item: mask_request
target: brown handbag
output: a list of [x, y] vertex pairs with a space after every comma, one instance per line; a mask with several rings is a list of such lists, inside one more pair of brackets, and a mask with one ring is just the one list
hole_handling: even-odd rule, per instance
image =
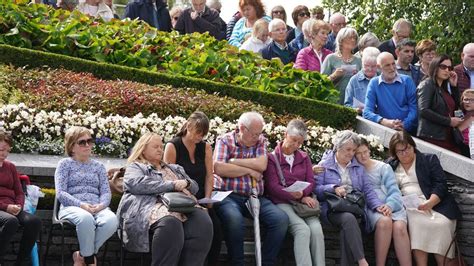
[[123, 194], [123, 180], [125, 171], [125, 167], [120, 167], [122, 168], [113, 168], [109, 170], [108, 171], [108, 179], [110, 188], [112, 193], [121, 194]]
[[[443, 266], [467, 266], [467, 264], [459, 248], [459, 246], [457, 238], [457, 231], [456, 231], [450, 244], [445, 254], [443, 262]], [[451, 248], [455, 248], [455, 255], [453, 259], [449, 260], [448, 260], [447, 256]]]

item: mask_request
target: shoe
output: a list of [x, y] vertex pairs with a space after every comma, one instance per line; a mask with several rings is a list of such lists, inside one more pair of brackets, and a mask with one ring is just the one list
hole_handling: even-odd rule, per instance
[[75, 251], [73, 254], [72, 259], [73, 257], [73, 262], [74, 262], [73, 266], [85, 266], [84, 258], [81, 256], [79, 251]]

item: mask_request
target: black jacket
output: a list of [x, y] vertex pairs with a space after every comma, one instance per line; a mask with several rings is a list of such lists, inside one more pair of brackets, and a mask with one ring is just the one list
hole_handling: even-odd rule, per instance
[[[437, 205], [433, 207], [433, 210], [442, 214], [449, 219], [457, 219], [461, 218], [462, 214], [454, 198], [447, 188], [445, 173], [444, 172], [437, 156], [433, 154], [422, 153], [416, 150], [416, 164], [415, 166], [418, 182], [423, 193], [427, 200], [430, 198], [431, 194], [436, 194], [441, 200]], [[387, 162], [392, 168], [394, 172], [400, 163], [398, 159], [390, 158]]]
[[[146, 22], [150, 25], [156, 28], [161, 31], [165, 31], [170, 32], [172, 28], [171, 23], [171, 18], [169, 12], [167, 8], [167, 4], [161, 0], [133, 0], [127, 4], [125, 12], [125, 17], [132, 19], [138, 18]], [[156, 13], [157, 19], [157, 24], [154, 20], [154, 11]], [[153, 5], [153, 2], [156, 2], [156, 11]]]
[[[442, 95], [442, 89], [434, 82], [432, 78], [427, 78], [419, 84], [417, 89], [418, 111], [418, 127], [417, 136], [430, 138], [438, 140], [445, 140], [447, 136], [446, 135], [447, 128], [450, 128], [451, 119], [448, 113], [448, 107]], [[460, 96], [457, 87], [451, 87], [451, 95], [455, 101], [456, 109], [458, 109]]]
[[205, 7], [205, 9], [201, 16], [199, 16], [194, 20], [191, 18], [192, 8], [185, 9], [179, 18], [175, 25], [175, 29], [182, 34], [197, 32], [202, 33], [209, 32], [209, 34], [219, 40], [225, 39], [225, 21], [222, 26], [223, 21], [220, 17], [220, 14], [216, 10]]

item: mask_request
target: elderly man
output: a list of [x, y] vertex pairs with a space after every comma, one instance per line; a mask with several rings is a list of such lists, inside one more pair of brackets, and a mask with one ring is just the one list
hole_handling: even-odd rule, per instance
[[125, 13], [125, 17], [132, 19], [136, 19], [137, 18], [146, 22], [150, 25], [156, 28], [161, 31], [165, 31], [170, 32], [172, 28], [171, 22], [171, 18], [169, 14], [169, 10], [167, 9], [167, 5], [165, 0], [131, 0], [126, 7]]
[[397, 71], [394, 56], [387, 52], [382, 52], [377, 58], [377, 65], [381, 72], [380, 76], [371, 80], [368, 86], [363, 117], [374, 122], [378, 123], [396, 130], [402, 130], [404, 129], [413, 135], [416, 133], [417, 121], [417, 103], [416, 88], [412, 79], [406, 75], [400, 74]]
[[414, 66], [411, 62], [414, 60], [415, 52], [416, 42], [407, 38], [408, 39], [404, 39], [397, 43], [397, 47], [395, 51], [396, 57], [397, 55], [396, 65], [398, 73], [407, 75], [411, 77], [417, 87], [420, 81], [421, 75], [419, 68]]
[[261, 205], [259, 219], [266, 228], [266, 233], [263, 240], [262, 259], [262, 265], [273, 265], [275, 261], [286, 234], [289, 221], [286, 214], [263, 195], [264, 185], [262, 178], [267, 166], [266, 140], [262, 133], [264, 125], [263, 117], [259, 113], [253, 112], [248, 112], [241, 115], [238, 121], [238, 126], [236, 130], [225, 134], [219, 137], [216, 142], [214, 155], [215, 189], [225, 191], [234, 191], [221, 202], [214, 204], [222, 225], [228, 251], [232, 265], [244, 265], [244, 217], [252, 218], [245, 204], [249, 198], [253, 183], [256, 183], [259, 199]]
[[191, 0], [192, 7], [188, 8], [183, 11], [175, 25], [175, 29], [182, 34], [187, 34], [195, 32], [203, 33], [208, 31], [210, 35], [215, 37], [216, 39], [221, 40], [225, 38], [225, 31], [223, 27], [225, 27], [222, 23], [219, 12], [206, 6], [206, 0]]
[[474, 88], [474, 43], [469, 43], [464, 46], [461, 56], [462, 63], [456, 66], [455, 66], [454, 70], [458, 77], [458, 81], [457, 86], [461, 95], [466, 89], [470, 88]]
[[273, 58], [278, 58], [285, 64], [295, 61], [297, 52], [286, 43], [287, 29], [286, 24], [283, 20], [275, 18], [269, 24], [269, 35], [272, 39], [272, 42], [262, 49], [261, 52], [263, 58], [270, 60]]
[[377, 56], [381, 53], [378, 49], [374, 47], [368, 47], [363, 50], [362, 55], [362, 68], [356, 75], [352, 76], [346, 88], [345, 98], [344, 105], [350, 107], [354, 108], [359, 114], [362, 114], [366, 97], [367, 92], [367, 88], [370, 80], [377, 74]]
[[[403, 18], [399, 18], [393, 25], [392, 29], [392, 33], [393, 37], [390, 39], [381, 43], [379, 47], [378, 47], [381, 52], [387, 52], [391, 53], [394, 57], [397, 60], [397, 56], [395, 52], [397, 45], [397, 43], [401, 41], [410, 37], [412, 29], [412, 24], [407, 20]], [[418, 60], [418, 59], [415, 55], [414, 58], [411, 64], [415, 64]]]
[[325, 45], [324, 48], [328, 49], [334, 52], [336, 47], [336, 37], [339, 31], [346, 26], [346, 17], [342, 14], [337, 12], [333, 14], [330, 18], [331, 33], [329, 34]]

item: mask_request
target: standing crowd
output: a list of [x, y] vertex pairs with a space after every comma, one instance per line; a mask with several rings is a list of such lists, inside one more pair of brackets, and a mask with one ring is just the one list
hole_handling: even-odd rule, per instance
[[[218, 265], [221, 242], [225, 239], [230, 265], [244, 265], [244, 253], [245, 219], [258, 219], [265, 230], [262, 238], [261, 261], [263, 265], [274, 265], [288, 232], [292, 235], [296, 265], [326, 265], [323, 225], [331, 225], [339, 230], [341, 265], [368, 265], [361, 234], [374, 232], [376, 265], [385, 265], [389, 249], [393, 241], [399, 265], [412, 265], [413, 257], [417, 265], [428, 265], [428, 254], [432, 253], [440, 266], [454, 257], [454, 250], [450, 247], [461, 212], [447, 188], [445, 174], [436, 155], [420, 153], [412, 137], [405, 129], [394, 134], [389, 145], [390, 158], [385, 163], [370, 158], [369, 142], [350, 130], [339, 131], [333, 140], [333, 147], [327, 151], [316, 165], [301, 148], [308, 134], [304, 121], [296, 119], [290, 120], [283, 137], [270, 153], [263, 131], [266, 122], [258, 112], [246, 112], [241, 115], [234, 130], [218, 137], [213, 151], [205, 139], [209, 129], [209, 120], [204, 113], [196, 111], [188, 119], [174, 138], [165, 145], [158, 131], [143, 134], [131, 150], [123, 178], [123, 194], [116, 214], [109, 209], [111, 194], [105, 166], [91, 157], [94, 139], [89, 128], [71, 126], [65, 133], [65, 152], [67, 156], [59, 162], [55, 175], [56, 197], [60, 204], [59, 218], [68, 220], [76, 226], [79, 248], [72, 256], [75, 266], [97, 265], [97, 255], [100, 248], [120, 227], [119, 236], [126, 250], [134, 252], [151, 252], [153, 265]], [[24, 195], [19, 182], [15, 166], [6, 159], [12, 145], [12, 138], [8, 132], [0, 129], [0, 235], [3, 241], [0, 246], [0, 260], [9, 241], [20, 224], [25, 227], [16, 264], [21, 265], [36, 239], [40, 226], [39, 218], [21, 211]], [[362, 195], [363, 201], [358, 204], [357, 210], [336, 208], [333, 204], [334, 197], [342, 199], [357, 194]], [[173, 192], [193, 201], [186, 209], [173, 209], [167, 202], [167, 194]], [[212, 197], [213, 191], [232, 191], [224, 200], [210, 204], [197, 204], [197, 199]], [[254, 197], [259, 203], [258, 217], [251, 217], [255, 213], [248, 207], [249, 197]], [[306, 182], [304, 187], [288, 190], [295, 182]], [[410, 198], [415, 205], [404, 204], [403, 197]], [[294, 206], [305, 208], [305, 213]]]

